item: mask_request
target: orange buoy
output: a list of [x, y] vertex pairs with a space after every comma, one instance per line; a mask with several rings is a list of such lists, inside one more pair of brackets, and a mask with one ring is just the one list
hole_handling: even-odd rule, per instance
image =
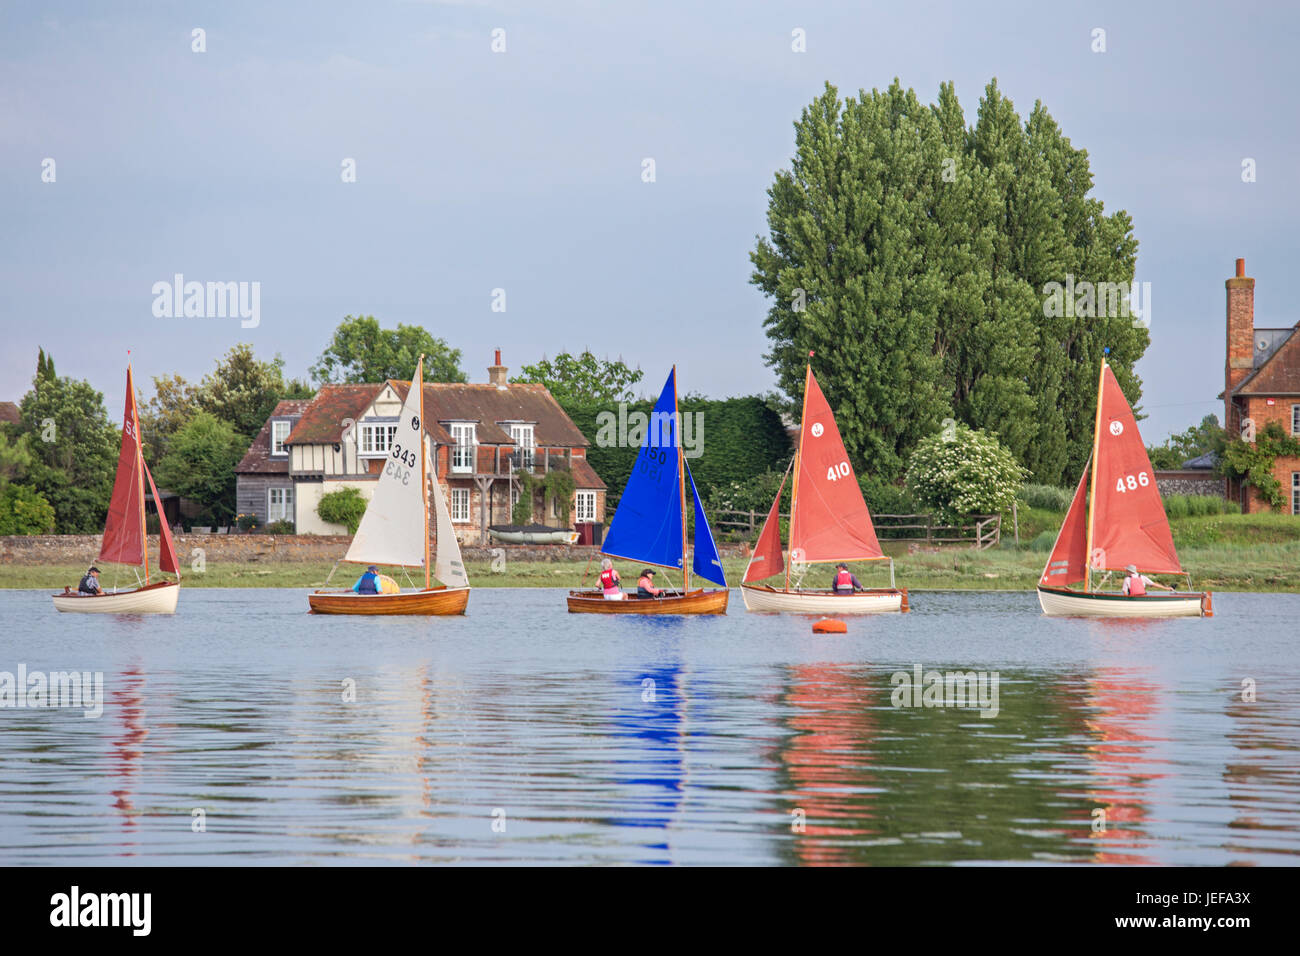
[[812, 626], [813, 633], [847, 633], [847, 625], [842, 621], [831, 619], [823, 619], [816, 621]]

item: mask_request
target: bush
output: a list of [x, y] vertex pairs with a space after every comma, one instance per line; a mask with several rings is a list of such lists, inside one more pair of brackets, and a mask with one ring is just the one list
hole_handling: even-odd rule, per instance
[[1074, 493], [1070, 490], [1059, 488], [1054, 486], [1041, 484], [1025, 484], [1017, 493], [1016, 497], [1030, 508], [1036, 508], [1059, 513], [1067, 511]]
[[862, 493], [872, 515], [887, 514], [913, 514], [917, 512], [917, 506], [910, 491], [905, 487], [895, 485], [882, 480], [876, 476], [858, 478]]
[[1165, 509], [1168, 518], [1172, 519], [1188, 517], [1191, 513], [1191, 509], [1187, 497], [1182, 495], [1170, 495], [1165, 500]]
[[156, 478], [159, 485], [199, 503], [202, 509], [198, 521], [202, 524], [226, 525], [235, 514], [236, 479], [234, 469], [245, 453], [248, 443], [228, 422], [218, 419], [206, 412], [198, 412], [170, 438], [167, 452], [158, 464]]
[[[733, 481], [717, 486], [707, 495], [706, 512], [710, 517], [725, 512], [756, 512], [762, 516], [769, 510], [785, 475], [784, 471], [768, 470], [741, 481]], [[783, 495], [782, 511], [788, 511], [791, 486], [788, 480]]]
[[54, 509], [44, 496], [31, 487], [9, 483], [0, 488], [0, 535], [24, 535], [47, 534], [53, 531], [55, 520]]
[[295, 531], [294, 523], [290, 520], [286, 519], [282, 519], [269, 523], [262, 528], [263, 532], [269, 534], [293, 534]]
[[1239, 515], [1243, 512], [1242, 511], [1240, 503], [1236, 501], [1224, 501], [1224, 514]]
[[1055, 542], [1058, 532], [1056, 531], [1044, 530], [1037, 535], [1030, 543], [1030, 549], [1036, 552], [1050, 552]]
[[965, 516], [977, 514], [995, 514], [1008, 510], [1026, 475], [1026, 471], [992, 434], [958, 424], [953, 435], [935, 434], [919, 441], [908, 464], [907, 482], [918, 504], [933, 509], [940, 521], [955, 523]]
[[367, 502], [356, 487], [346, 487], [322, 496], [316, 507], [317, 514], [325, 522], [347, 526], [348, 534], [355, 534], [366, 508]]
[[240, 514], [237, 519], [237, 525], [240, 531], [249, 532], [257, 528], [259, 524], [258, 516], [254, 514]]

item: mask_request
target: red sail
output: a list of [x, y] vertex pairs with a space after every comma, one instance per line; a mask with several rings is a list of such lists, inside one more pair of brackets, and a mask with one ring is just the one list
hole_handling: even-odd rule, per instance
[[159, 566], [162, 571], [179, 574], [178, 562], [172, 536], [160, 498], [149, 469], [144, 465], [144, 473], [158, 513], [160, 523]]
[[829, 405], [809, 367], [807, 374], [790, 535], [791, 559], [809, 562], [825, 562], [878, 559], [883, 557], [868, 510]]
[[746, 583], [757, 581], [780, 573], [784, 566], [780, 534], [779, 506], [785, 482], [784, 476], [782, 483], [775, 497], [742, 580]]
[[1085, 467], [1072, 501], [1040, 580], [1042, 584], [1050, 586], [1064, 586], [1083, 579], [1086, 575], [1086, 555], [1087, 551], [1086, 530], [1087, 493], [1090, 461]]
[[1121, 569], [1132, 563], [1141, 570], [1156, 573], [1182, 573], [1152, 467], [1131, 409], [1109, 365], [1103, 365], [1095, 439], [1094, 490], [1091, 519], [1092, 535], [1091, 566], [1095, 569]]
[[100, 552], [98, 558], [103, 561], [132, 565], [144, 565], [144, 482], [141, 468], [142, 462], [139, 440], [139, 425], [131, 370], [128, 366], [126, 399], [120, 452], [116, 475]]

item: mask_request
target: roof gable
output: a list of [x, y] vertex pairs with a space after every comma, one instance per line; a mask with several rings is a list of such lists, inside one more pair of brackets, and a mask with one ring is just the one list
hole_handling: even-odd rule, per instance
[[1270, 356], [1231, 391], [1232, 395], [1266, 396], [1271, 395], [1300, 395], [1300, 335], [1293, 328], [1288, 338], [1275, 348]]
[[313, 401], [292, 399], [279, 402], [254, 439], [247, 453], [235, 468], [235, 474], [280, 473], [288, 473], [288, 455], [274, 456], [270, 454], [270, 439], [272, 422], [277, 419], [285, 419], [296, 420]]

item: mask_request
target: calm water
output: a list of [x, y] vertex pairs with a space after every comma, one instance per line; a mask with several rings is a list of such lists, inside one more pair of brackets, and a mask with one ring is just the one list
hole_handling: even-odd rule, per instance
[[[747, 614], [736, 591], [727, 618], [667, 620], [569, 616], [559, 590], [476, 590], [465, 619], [352, 619], [308, 616], [302, 591], [184, 590], [176, 617], [107, 619], [54, 613], [46, 592], [0, 592], [0, 671], [103, 671], [105, 709], [97, 720], [75, 709], [0, 709], [0, 863], [172, 864], [381, 863], [752, 864], [1054, 862], [1295, 865], [1300, 846], [1300, 662], [1295, 645], [1300, 595], [1215, 595], [1215, 619], [1098, 623], [1043, 618], [1031, 593], [917, 593], [913, 613], [850, 621], [848, 635], [813, 636], [808, 619]], [[998, 671], [998, 715], [957, 707], [894, 707], [892, 673], [928, 670]], [[1242, 680], [1255, 681], [1257, 700], [1243, 701]], [[196, 807], [204, 811], [205, 832], [192, 830]], [[343, 702], [346, 681], [355, 682], [356, 702]]]

